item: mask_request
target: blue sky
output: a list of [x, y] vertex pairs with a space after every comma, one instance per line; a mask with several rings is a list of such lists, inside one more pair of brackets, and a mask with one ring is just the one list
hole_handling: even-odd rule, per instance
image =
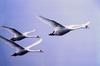
[[[15, 50], [11, 48], [3, 41], [1, 41], [0, 52], [0, 62], [2, 66], [100, 66], [100, 43], [99, 39], [100, 39], [99, 35], [100, 29], [99, 30], [100, 18], [100, 10], [99, 1], [97, 0], [0, 0], [0, 21], [0, 25], [4, 25], [16, 28], [17, 29], [22, 32], [29, 31], [33, 29], [36, 29], [36, 33], [35, 31], [34, 35], [39, 35], [43, 38], [43, 42], [39, 45], [31, 49], [41, 49], [46, 53], [29, 53], [21, 57], [12, 57], [10, 56]], [[84, 23], [89, 20], [91, 22], [90, 27], [90, 29], [84, 30], [77, 30], [69, 33], [61, 37], [49, 37], [48, 34], [52, 32], [52, 28], [51, 28], [47, 25], [43, 23], [35, 17], [41, 15], [57, 21], [62, 24], [66, 25], [75, 24], [79, 24]], [[17, 42], [21, 44], [19, 45], [26, 46], [36, 41], [36, 39], [25, 39], [20, 42]], [[8, 38], [12, 37], [11, 36], [11, 34], [1, 28], [0, 30], [1, 32], [0, 34]], [[6, 64], [8, 65], [5, 65]]]

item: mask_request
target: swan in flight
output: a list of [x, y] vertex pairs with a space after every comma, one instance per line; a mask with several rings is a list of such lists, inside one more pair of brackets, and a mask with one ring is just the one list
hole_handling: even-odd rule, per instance
[[2, 36], [0, 36], [0, 38], [4, 40], [9, 43], [10, 47], [11, 45], [12, 47], [17, 49], [15, 53], [10, 56], [20, 56], [24, 55], [29, 52], [44, 52], [41, 50], [31, 50], [29, 49], [41, 43], [42, 42], [42, 38], [38, 38], [40, 39], [36, 42], [26, 47], [23, 47], [13, 41], [6, 38]]
[[38, 19], [52, 27], [54, 27], [54, 31], [48, 35], [51, 36], [61, 36], [71, 31], [79, 29], [87, 29], [89, 24], [90, 24], [89, 20], [87, 23], [78, 25], [70, 25], [66, 26], [62, 25], [59, 23], [53, 20], [46, 18], [42, 16], [38, 16], [37, 18], [40, 18]]
[[35, 31], [35, 30], [30, 31], [28, 32], [22, 33], [15, 29], [10, 27], [4, 26], [0, 26], [6, 29], [9, 29], [7, 30], [14, 34], [14, 36], [9, 40], [15, 41], [19, 41], [25, 38], [39, 38], [39, 36], [33, 36], [35, 37], [31, 36], [28, 36], [28, 34], [29, 34]]

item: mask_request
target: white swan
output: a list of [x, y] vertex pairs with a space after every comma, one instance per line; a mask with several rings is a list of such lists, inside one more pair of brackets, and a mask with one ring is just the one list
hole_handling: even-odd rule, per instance
[[0, 38], [4, 40], [9, 43], [9, 45], [13, 46], [12, 47], [17, 49], [17, 51], [13, 54], [10, 56], [20, 56], [24, 55], [29, 52], [44, 52], [41, 50], [31, 50], [29, 49], [41, 43], [42, 42], [42, 38], [38, 38], [40, 39], [36, 42], [26, 47], [23, 47], [13, 41], [6, 38], [2, 36], [0, 36]]
[[22, 33], [13, 28], [5, 26], [0, 26], [7, 29], [14, 34], [14, 37], [11, 38], [12, 41], [17, 41], [21, 40], [25, 38], [39, 38], [39, 36], [33, 36], [35, 37], [31, 36], [28, 36], [28, 34], [34, 32], [36, 30], [25, 32], [26, 33]]
[[[46, 18], [42, 16], [38, 16], [37, 18], [38, 18], [45, 23], [52, 27], [54, 27], [54, 31], [48, 35], [53, 36], [61, 36], [71, 31], [78, 29], [84, 29], [85, 27], [85, 29], [89, 27], [87, 26], [91, 23], [88, 21], [87, 23], [78, 25], [70, 25], [66, 26], [62, 25], [61, 24], [56, 22], [56, 21]], [[44, 20], [46, 21], [43, 21]]]

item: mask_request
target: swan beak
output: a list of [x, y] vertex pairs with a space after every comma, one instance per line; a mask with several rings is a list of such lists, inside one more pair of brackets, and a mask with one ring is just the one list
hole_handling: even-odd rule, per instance
[[40, 50], [40, 52], [44, 53], [44, 51]]
[[36, 38], [40, 38], [40, 36], [36, 36]]
[[87, 29], [91, 28], [87, 25], [87, 26], [84, 27]]

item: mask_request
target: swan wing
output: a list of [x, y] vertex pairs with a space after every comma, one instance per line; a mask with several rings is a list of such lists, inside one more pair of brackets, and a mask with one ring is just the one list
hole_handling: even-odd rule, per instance
[[5, 26], [0, 26], [7, 29], [9, 30], [7, 31], [9, 31], [15, 35], [15, 36], [19, 36], [23, 34], [16, 30], [16, 29]]
[[13, 47], [14, 48], [20, 49], [20, 50], [24, 49], [24, 48], [13, 41], [10, 40], [2, 36], [0, 36], [0, 38], [4, 40], [9, 43], [9, 45]]
[[24, 36], [29, 36], [27, 35], [36, 31], [34, 28], [34, 30], [26, 32], [23, 33]]
[[25, 48], [25, 49], [29, 49], [41, 43], [43, 39], [42, 38], [38, 38], [40, 39], [36, 42], [26, 47]]
[[[54, 27], [65, 28], [64, 26], [60, 24], [53, 20], [46, 18], [42, 16], [39, 16], [39, 19], [50, 26], [56, 28]], [[43, 21], [44, 20], [46, 21]]]

